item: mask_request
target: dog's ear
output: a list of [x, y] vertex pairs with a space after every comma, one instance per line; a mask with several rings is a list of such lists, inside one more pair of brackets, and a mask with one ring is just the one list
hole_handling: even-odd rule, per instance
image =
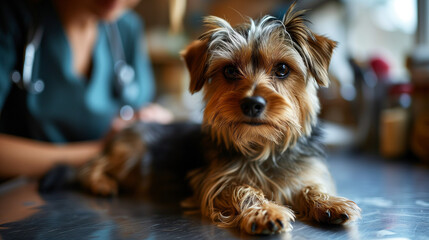
[[320, 86], [328, 87], [329, 83], [328, 69], [333, 50], [336, 47], [337, 43], [323, 36], [313, 33], [305, 24], [306, 21], [303, 17], [305, 11], [301, 10], [301, 11], [294, 12], [295, 3], [293, 4], [283, 18], [283, 22], [287, 32], [296, 46], [297, 49], [307, 66], [311, 74]]
[[187, 48], [181, 52], [181, 54], [185, 61], [187, 67], [189, 71], [191, 80], [190, 83], [189, 90], [192, 94], [201, 90], [207, 79], [205, 75], [206, 71], [206, 63], [208, 56], [208, 40], [196, 40], [191, 43]]
[[336, 47], [337, 43], [331, 40], [326, 37], [314, 34], [313, 35], [314, 38], [309, 38], [308, 45], [304, 47], [307, 48], [308, 55], [309, 55], [307, 60], [309, 65], [309, 68], [313, 76], [316, 80], [320, 86], [326, 87], [329, 86], [329, 78], [328, 71], [331, 58], [333, 50]]

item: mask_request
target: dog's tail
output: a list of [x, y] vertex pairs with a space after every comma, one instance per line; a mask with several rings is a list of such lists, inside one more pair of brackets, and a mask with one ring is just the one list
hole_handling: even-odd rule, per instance
[[61, 164], [54, 167], [49, 171], [39, 180], [38, 191], [42, 193], [46, 193], [55, 192], [63, 190], [70, 189], [78, 187], [78, 180], [77, 176], [78, 168], [69, 165]]

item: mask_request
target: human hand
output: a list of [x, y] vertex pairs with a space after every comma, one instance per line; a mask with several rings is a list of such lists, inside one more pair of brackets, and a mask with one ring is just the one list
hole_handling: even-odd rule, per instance
[[149, 104], [138, 111], [134, 114], [133, 118], [129, 120], [125, 120], [121, 117], [117, 117], [113, 120], [111, 130], [109, 134], [115, 133], [125, 128], [136, 121], [150, 122], [154, 122], [164, 124], [168, 124], [174, 120], [174, 116], [170, 111], [163, 107], [157, 104]]
[[174, 119], [173, 115], [170, 111], [163, 107], [157, 104], [151, 104], [146, 106], [139, 110], [140, 111], [136, 114], [137, 120], [145, 122], [154, 122], [158, 123], [165, 124], [171, 123]]

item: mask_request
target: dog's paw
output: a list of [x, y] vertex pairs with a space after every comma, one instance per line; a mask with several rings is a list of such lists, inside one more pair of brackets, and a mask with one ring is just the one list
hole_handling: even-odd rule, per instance
[[294, 221], [295, 217], [292, 210], [284, 206], [281, 206], [272, 202], [267, 202], [260, 206], [251, 207], [242, 213], [242, 218], [240, 226], [242, 230], [250, 234], [271, 234], [289, 231], [292, 230], [292, 226], [289, 222]]
[[318, 222], [337, 225], [342, 224], [353, 221], [360, 218], [360, 214], [361, 210], [357, 205], [357, 204], [352, 201], [345, 198], [339, 197], [330, 196], [326, 201], [322, 201], [318, 202], [314, 205], [313, 218]]
[[113, 179], [103, 174], [94, 174], [88, 178], [85, 182], [84, 184], [87, 189], [92, 193], [96, 195], [103, 196], [116, 196], [118, 192], [118, 183]]

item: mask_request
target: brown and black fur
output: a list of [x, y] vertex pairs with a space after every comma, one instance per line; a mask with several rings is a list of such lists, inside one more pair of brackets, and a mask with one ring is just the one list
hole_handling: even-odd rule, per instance
[[[331, 224], [341, 224], [360, 218], [360, 209], [354, 202], [335, 195], [335, 187], [324, 161], [324, 155], [319, 139], [320, 131], [317, 124], [317, 115], [320, 108], [316, 89], [329, 85], [328, 68], [332, 52], [336, 45], [334, 41], [314, 33], [306, 26], [301, 12], [294, 12], [292, 7], [281, 20], [269, 16], [234, 27], [224, 20], [216, 17], [205, 18], [209, 30], [185, 49], [182, 54], [191, 76], [190, 89], [192, 93], [203, 91], [205, 105], [203, 122], [200, 126], [179, 124], [167, 126], [140, 123], [119, 134], [107, 147], [104, 154], [87, 165], [80, 172], [80, 181], [93, 193], [107, 195], [117, 193], [118, 189], [139, 183], [145, 185], [153, 184], [147, 176], [162, 172], [162, 165], [170, 170], [165, 175], [181, 170], [183, 178], [186, 171], [193, 195], [183, 202], [183, 206], [200, 208], [202, 214], [221, 227], [237, 227], [250, 234], [269, 234], [290, 230], [295, 217], [305, 220]], [[243, 101], [250, 98], [264, 99], [256, 112], [249, 112], [243, 106]], [[173, 162], [166, 165], [163, 158]]]

